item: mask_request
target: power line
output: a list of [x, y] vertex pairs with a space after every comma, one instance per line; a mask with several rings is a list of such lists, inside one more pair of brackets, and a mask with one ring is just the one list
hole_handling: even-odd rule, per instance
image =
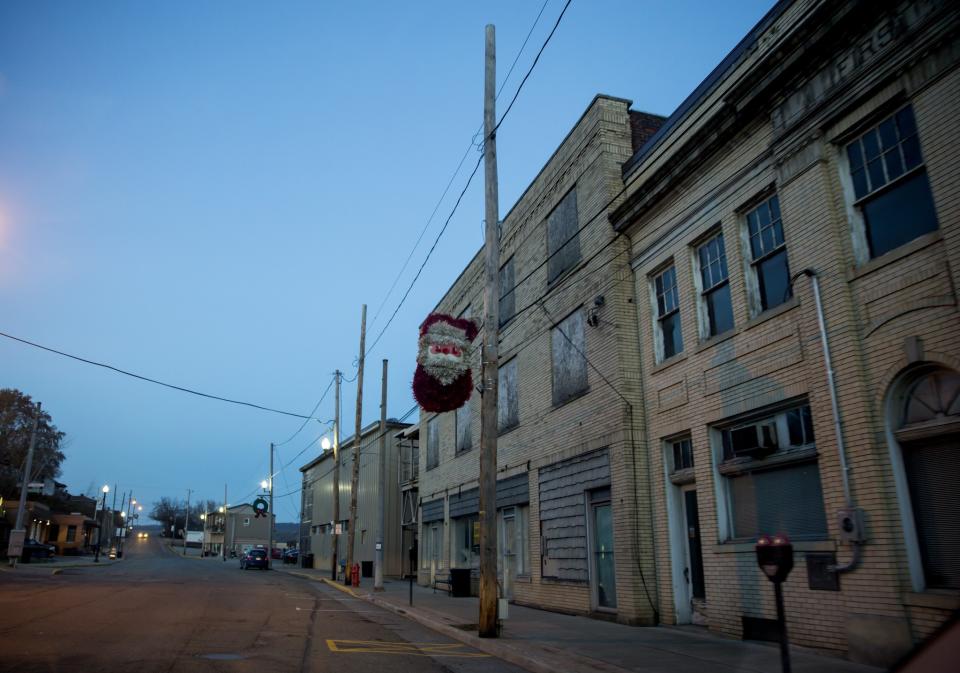
[[310, 420], [311, 416], [304, 415], [268, 407], [246, 401], [236, 400], [206, 393], [161, 381], [121, 369], [111, 365], [91, 360], [61, 351], [21, 338], [0, 331], [0, 336], [46, 351], [81, 362], [106, 369], [134, 378], [168, 388], [198, 396], [288, 416]]
[[[463, 197], [470, 185], [483, 159], [482, 153], [453, 208], [421, 265], [396, 308], [368, 350], [367, 355], [371, 352], [392, 322], [408, 296], [419, 277], [456, 211]], [[495, 134], [509, 114], [520, 93], [536, 66], [546, 47], [552, 38], [572, 0], [567, 0], [550, 32], [541, 46], [530, 67], [521, 81], [512, 99], [491, 133], [491, 135]]]
[[314, 415], [333, 385], [334, 379], [331, 378], [330, 382], [320, 398], [310, 413], [310, 418], [306, 418], [299, 428], [287, 439], [282, 442], [275, 443], [275, 447], [283, 446], [293, 440], [304, 428]]
[[[474, 140], [483, 131], [483, 123], [471, 140], [432, 211], [407, 257], [371, 320], [371, 327], [375, 324], [383, 308], [386, 304], [403, 274], [450, 189], [471, 150], [476, 144]], [[544, 0], [537, 15], [526, 36], [496, 94], [497, 99], [505, 87], [547, 5], [550, 0]]]

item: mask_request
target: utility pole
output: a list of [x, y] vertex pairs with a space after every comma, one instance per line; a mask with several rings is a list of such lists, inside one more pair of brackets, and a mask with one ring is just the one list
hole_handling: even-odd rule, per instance
[[495, 127], [496, 122], [495, 105], [496, 85], [495, 26], [489, 23], [485, 30], [484, 151], [485, 165], [485, 258], [484, 319], [482, 349], [482, 381], [479, 499], [480, 547], [480, 574], [478, 636], [489, 638], [497, 637], [498, 589], [497, 580], [496, 488], [497, 448], [499, 285], [499, 238], [498, 187]]
[[383, 591], [383, 574], [385, 531], [386, 483], [386, 436], [388, 359], [382, 359], [382, 382], [379, 433], [378, 490], [379, 500], [375, 546], [374, 591]]
[[18, 559], [22, 552], [22, 548], [25, 537], [24, 521], [29, 477], [32, 470], [34, 453], [39, 422], [41, 415], [42, 403], [38, 402], [35, 407], [33, 423], [25, 466], [22, 478], [20, 497], [14, 528], [10, 536], [8, 550], [8, 555], [10, 566], [15, 568]]
[[351, 573], [354, 561], [354, 548], [356, 533], [356, 521], [360, 459], [361, 443], [362, 416], [363, 380], [364, 373], [365, 345], [366, 303], [362, 306], [358, 370], [354, 444], [351, 486], [350, 517], [348, 534], [347, 573]]
[[340, 391], [341, 371], [335, 370], [335, 411], [333, 444], [334, 458], [333, 489], [333, 520], [331, 530], [332, 547], [331, 560], [331, 581], [337, 581], [338, 543], [337, 528], [340, 524], [340, 490], [339, 486], [340, 468], [339, 436], [340, 428], [340, 401], [341, 395]]
[[118, 559], [122, 550], [123, 540], [126, 529], [126, 519], [124, 515], [126, 511], [127, 493], [125, 490], [121, 499], [121, 505], [120, 509], [121, 515], [121, 529], [117, 537], [117, 543]]
[[221, 526], [223, 538], [221, 547], [223, 562], [226, 562], [227, 558], [226, 547], [226, 531], [227, 509], [227, 482], [224, 486], [223, 515]]
[[269, 534], [269, 541], [267, 565], [268, 570], [272, 568], [273, 545], [274, 537], [274, 497], [273, 499], [274, 491], [273, 483], [274, 471], [274, 443], [270, 443], [270, 456], [269, 461], [270, 469], [269, 486], [270, 490], [269, 495], [269, 510], [268, 514]]
[[186, 556], [187, 544], [187, 535], [189, 528], [190, 502], [190, 498], [192, 493], [192, 489], [188, 489], [188, 496], [186, 504], [185, 523], [183, 537], [183, 556]]

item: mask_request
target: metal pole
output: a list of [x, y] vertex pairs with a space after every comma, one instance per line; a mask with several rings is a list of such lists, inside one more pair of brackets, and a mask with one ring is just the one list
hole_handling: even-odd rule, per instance
[[270, 443], [270, 457], [269, 462], [270, 466], [269, 489], [269, 510], [268, 514], [269, 534], [269, 541], [267, 565], [268, 570], [272, 568], [273, 549], [274, 519], [274, 500], [273, 496], [274, 492], [273, 484], [274, 468], [274, 444]]
[[354, 562], [354, 548], [356, 536], [356, 526], [360, 460], [361, 444], [362, 418], [363, 383], [365, 354], [365, 341], [366, 305], [362, 304], [361, 318], [360, 343], [359, 349], [355, 425], [355, 431], [353, 447], [353, 460], [351, 484], [350, 517], [348, 536], [347, 564], [346, 573], [351, 574]]
[[103, 528], [106, 524], [105, 512], [106, 513], [105, 507], [106, 495], [106, 491], [104, 491], [102, 495], [101, 514], [101, 525], [98, 529], [98, 539], [95, 551], [95, 557], [94, 562], [99, 562], [100, 549], [103, 539]]
[[226, 531], [227, 509], [227, 485], [225, 482], [224, 489], [223, 512], [222, 525], [222, 535], [223, 535], [221, 547], [222, 547], [222, 557], [224, 563], [227, 559], [226, 544]]
[[[39, 422], [41, 415], [42, 407], [42, 403], [38, 402], [35, 408], [33, 423], [24, 470], [21, 481], [21, 489], [18, 508], [15, 522], [14, 533], [23, 535], [18, 535], [22, 544], [25, 537], [24, 520], [29, 478], [32, 471], [34, 453]], [[15, 568], [18, 555], [10, 555], [10, 565]]]
[[780, 629], [779, 640], [782, 673], [791, 673], [791, 666], [786, 625], [782, 589], [782, 582], [774, 582], [777, 617]]
[[190, 498], [192, 493], [192, 489], [188, 489], [188, 497], [186, 502], [185, 523], [183, 537], [183, 556], [186, 556], [187, 546], [187, 535], [189, 528], [190, 502]]
[[383, 591], [384, 536], [385, 524], [386, 490], [386, 437], [387, 397], [388, 360], [383, 358], [382, 365], [382, 379], [379, 448], [378, 483], [379, 499], [375, 552], [375, 564], [374, 591]]
[[482, 349], [482, 385], [479, 498], [480, 548], [480, 576], [478, 633], [480, 637], [497, 637], [497, 610], [498, 598], [497, 573], [496, 498], [497, 436], [499, 283], [498, 181], [497, 174], [495, 124], [495, 89], [496, 71], [495, 48], [495, 26], [487, 24], [485, 34], [484, 148], [485, 152], [485, 260], [484, 319]]
[[333, 485], [333, 520], [330, 533], [332, 542], [331, 565], [331, 581], [337, 581], [338, 543], [336, 529], [340, 521], [340, 495], [339, 490], [340, 464], [339, 441], [340, 415], [340, 389], [341, 371], [335, 370], [335, 410], [333, 446], [334, 458]]

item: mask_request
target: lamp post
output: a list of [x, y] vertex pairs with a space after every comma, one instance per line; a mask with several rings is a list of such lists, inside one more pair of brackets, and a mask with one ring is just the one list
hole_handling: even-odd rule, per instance
[[[105, 508], [106, 496], [110, 489], [108, 485], [104, 485], [102, 488], [102, 498], [101, 511], [102, 527], [106, 524]], [[103, 530], [101, 526], [99, 530], [97, 544], [95, 550], [95, 562], [99, 562], [100, 549], [103, 538]]]
[[767, 578], [774, 584], [781, 660], [782, 673], [791, 673], [791, 668], [784, 610], [782, 584], [786, 579], [793, 567], [793, 547], [786, 535], [779, 534], [772, 537], [765, 535], [760, 536], [755, 547], [758, 564]]

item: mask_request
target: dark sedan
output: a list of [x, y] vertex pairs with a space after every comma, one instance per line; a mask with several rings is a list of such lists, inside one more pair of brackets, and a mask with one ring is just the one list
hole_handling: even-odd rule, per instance
[[240, 561], [240, 569], [256, 568], [267, 569], [268, 565], [267, 553], [265, 549], [252, 549], [242, 554]]
[[41, 543], [34, 539], [29, 538], [24, 540], [22, 554], [22, 560], [27, 563], [32, 558], [51, 558], [56, 552], [56, 547], [53, 545]]

